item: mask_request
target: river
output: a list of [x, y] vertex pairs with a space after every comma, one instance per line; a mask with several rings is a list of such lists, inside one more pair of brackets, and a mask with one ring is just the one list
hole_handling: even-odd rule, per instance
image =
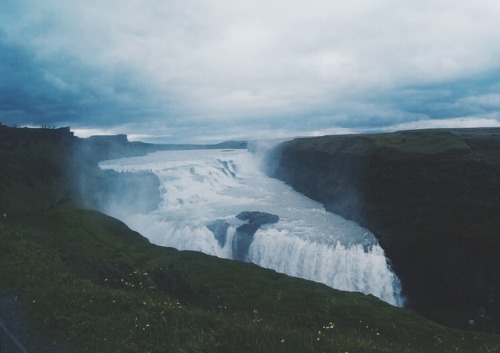
[[[127, 214], [117, 207], [106, 212], [122, 220], [131, 228], [146, 236], [152, 243], [184, 250], [194, 250], [224, 258], [235, 259], [236, 229], [246, 222], [236, 217], [241, 211], [256, 211], [269, 213], [280, 217], [277, 223], [262, 225], [253, 236], [249, 247], [245, 251], [243, 260], [290, 275], [320, 282], [337, 289], [371, 294], [393, 305], [399, 306], [403, 304], [400, 281], [391, 270], [383, 250], [372, 233], [357, 224], [325, 210], [321, 204], [309, 199], [282, 182], [268, 177], [261, 169], [259, 160], [247, 150], [208, 150], [167, 151], [157, 152], [143, 156], [100, 162], [100, 168], [118, 171], [150, 171], [157, 175], [160, 181], [161, 202], [155, 211], [145, 214]], [[223, 238], [208, 227], [216, 221], [227, 226], [222, 228]]]

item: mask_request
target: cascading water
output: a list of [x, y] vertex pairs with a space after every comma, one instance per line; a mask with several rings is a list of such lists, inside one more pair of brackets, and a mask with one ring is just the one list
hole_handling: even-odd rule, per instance
[[[383, 251], [373, 234], [355, 223], [324, 210], [322, 205], [305, 197], [280, 181], [268, 177], [260, 171], [255, 157], [247, 150], [191, 150], [157, 152], [144, 156], [101, 162], [101, 168], [119, 171], [152, 171], [160, 179], [162, 202], [156, 210], [148, 214], [123, 214], [119, 209], [105, 210], [110, 214], [125, 221], [130, 227], [140, 232], [154, 243], [183, 250], [194, 250], [221, 257], [248, 261], [283, 273], [324, 283], [338, 289], [372, 294], [393, 305], [402, 305], [400, 282], [390, 269]], [[252, 211], [257, 220], [247, 219], [238, 215], [244, 211]]]

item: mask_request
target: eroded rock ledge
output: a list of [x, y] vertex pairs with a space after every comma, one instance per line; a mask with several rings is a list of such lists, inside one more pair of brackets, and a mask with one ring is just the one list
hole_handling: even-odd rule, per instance
[[[279, 222], [279, 216], [264, 212], [256, 211], [244, 211], [235, 216], [236, 218], [246, 222], [236, 228], [236, 231], [231, 244], [233, 256], [234, 260], [246, 261], [249, 248], [253, 240], [253, 237], [260, 227], [267, 224], [273, 224]], [[207, 224], [207, 228], [211, 231], [221, 247], [224, 247], [227, 242], [228, 237], [227, 232], [230, 225], [226, 220], [216, 220]]]

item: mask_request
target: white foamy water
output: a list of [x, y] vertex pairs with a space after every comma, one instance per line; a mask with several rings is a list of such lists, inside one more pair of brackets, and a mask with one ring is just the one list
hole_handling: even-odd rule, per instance
[[[325, 211], [322, 205], [305, 197], [280, 181], [268, 177], [260, 171], [255, 157], [246, 150], [193, 150], [158, 152], [144, 156], [101, 162], [101, 168], [119, 171], [150, 171], [156, 174], [160, 180], [162, 201], [157, 210], [148, 214], [127, 215], [116, 209], [107, 211], [147, 237], [152, 243], [184, 250], [194, 250], [225, 258], [233, 258], [233, 252], [236, 228], [245, 223], [234, 216], [243, 211], [261, 211], [279, 216], [279, 222], [262, 226], [256, 233], [246, 255], [246, 261], [287, 274], [324, 283], [334, 288], [371, 294], [393, 305], [402, 305], [400, 281], [391, 271], [383, 251], [373, 234], [366, 229], [337, 215]], [[218, 241], [207, 225], [217, 220], [224, 221], [228, 226], [225, 242]]]

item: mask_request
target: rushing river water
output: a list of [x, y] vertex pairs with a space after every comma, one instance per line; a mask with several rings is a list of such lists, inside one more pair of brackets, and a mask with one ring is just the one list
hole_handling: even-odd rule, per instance
[[[156, 244], [184, 250], [194, 250], [225, 258], [235, 258], [236, 229], [245, 222], [236, 217], [241, 211], [257, 211], [279, 216], [279, 222], [272, 224], [264, 224], [257, 230], [244, 254], [244, 260], [291, 275], [321, 282], [338, 289], [372, 294], [393, 305], [402, 305], [401, 287], [398, 279], [389, 267], [384, 252], [371, 232], [355, 223], [324, 210], [322, 205], [305, 197], [280, 181], [268, 177], [260, 171], [259, 164], [254, 155], [245, 150], [191, 150], [155, 152], [146, 156], [107, 161], [100, 164], [101, 168], [119, 171], [150, 171], [157, 175], [160, 181], [161, 203], [156, 210], [148, 214], [123, 214], [120, 209], [107, 210], [114, 216], [122, 220]], [[215, 222], [223, 224], [224, 239], [219, 238], [209, 226]]]

